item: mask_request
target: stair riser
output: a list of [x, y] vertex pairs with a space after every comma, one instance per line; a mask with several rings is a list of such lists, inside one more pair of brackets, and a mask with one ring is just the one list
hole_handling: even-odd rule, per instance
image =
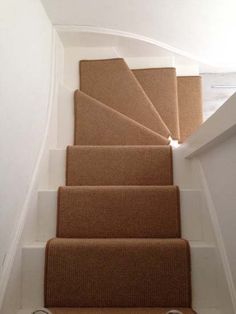
[[57, 131], [57, 148], [64, 148], [64, 149], [69, 145], [73, 145], [74, 143], [74, 91], [69, 89], [64, 86], [60, 86], [60, 88], [58, 98], [58, 104]]
[[64, 186], [65, 185], [66, 167], [66, 150], [62, 149], [52, 149], [54, 150], [50, 150], [49, 165], [49, 189], [56, 189], [60, 186]]
[[170, 146], [165, 146], [160, 146], [71, 146], [67, 147], [66, 185], [71, 186], [80, 186], [85, 185], [89, 186], [98, 185], [127, 185], [173, 185], [172, 158], [172, 151]]
[[[133, 171], [138, 170], [137, 174], [138, 178], [125, 175], [125, 178], [121, 179], [118, 178], [120, 173], [117, 168], [113, 168], [114, 175], [109, 178], [109, 176], [104, 180], [104, 170], [100, 169], [102, 165], [105, 168], [105, 162], [101, 154], [100, 156], [101, 165], [98, 165], [97, 154], [95, 151], [91, 150], [92, 155], [90, 162], [87, 158], [87, 153], [83, 147], [81, 147], [83, 155], [77, 149], [77, 152], [72, 154], [75, 162], [78, 156], [82, 156], [83, 159], [80, 163], [80, 171], [86, 172], [86, 176], [83, 175], [84, 181], [77, 180], [79, 175], [75, 176], [75, 180], [68, 180], [66, 185], [66, 151], [62, 149], [54, 149], [50, 151], [49, 170], [50, 175], [49, 180], [49, 189], [57, 189], [59, 186], [68, 185], [134, 185], [138, 184], [145, 185], [172, 185], [172, 176], [171, 155], [165, 157], [170, 159], [168, 160], [164, 160], [164, 154], [160, 155], [164, 164], [160, 164], [155, 155], [156, 153], [154, 148], [151, 152], [147, 152], [147, 157], [141, 161], [143, 154], [145, 150], [140, 151], [136, 154], [134, 149], [132, 147], [133, 153], [128, 153], [127, 155], [130, 165], [125, 163], [123, 164], [127, 169], [127, 175], [129, 167], [133, 166]], [[95, 170], [100, 172], [100, 177], [93, 175], [92, 181], [87, 172], [92, 169], [88, 165], [88, 160]], [[147, 174], [148, 167], [150, 172], [148, 179], [139, 181], [139, 177], [141, 179], [145, 177], [143, 173]], [[139, 165], [131, 163], [131, 159], [139, 157]], [[168, 175], [163, 176], [163, 168], [165, 165]], [[74, 176], [79, 170], [78, 168], [76, 172], [73, 166], [73, 170], [71, 167], [71, 172]], [[160, 168], [162, 170], [161, 174], [153, 170]], [[116, 153], [114, 151], [112, 160], [116, 157]], [[120, 165], [117, 157], [117, 165], [119, 168]], [[126, 157], [126, 152], [120, 155]], [[71, 165], [71, 162], [68, 157], [68, 164]], [[116, 178], [116, 182], [113, 182], [112, 178]], [[152, 157], [153, 164], [150, 162]], [[145, 167], [144, 165], [144, 161], [146, 161]], [[85, 169], [85, 163], [86, 161], [86, 168]], [[111, 159], [111, 153], [109, 157]], [[153, 169], [149, 168], [153, 166]]]
[[[181, 221], [182, 237], [188, 240], [193, 241], [203, 241], [203, 235], [204, 233], [202, 228], [203, 224], [202, 220], [203, 205], [201, 198], [201, 192], [197, 190], [180, 190], [181, 212]], [[57, 203], [57, 190], [45, 190], [43, 191], [39, 191], [38, 196], [38, 220], [37, 241], [46, 241], [51, 238], [56, 236]]]
[[[190, 242], [192, 261], [192, 287], [194, 295], [193, 302], [193, 307], [197, 308], [212, 307], [218, 307], [219, 291], [218, 272], [218, 268], [215, 248], [211, 246], [197, 245], [191, 245]], [[43, 297], [44, 277], [44, 264], [45, 244], [32, 246], [25, 246], [23, 249], [23, 270], [22, 277], [23, 275], [22, 286], [22, 308], [35, 308], [43, 306], [43, 302], [44, 296]]]
[[123, 186], [89, 187], [81, 186], [83, 187], [60, 187], [58, 194], [58, 202], [57, 237], [62, 238], [162, 238], [177, 238], [181, 237], [180, 228], [179, 189], [174, 186], [163, 186], [159, 187], [147, 186], [131, 186], [127, 187]]

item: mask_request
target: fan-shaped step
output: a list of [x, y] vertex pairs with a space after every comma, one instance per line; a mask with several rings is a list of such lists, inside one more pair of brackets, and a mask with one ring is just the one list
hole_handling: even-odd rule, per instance
[[179, 139], [179, 129], [178, 106], [177, 83], [176, 72], [176, 68], [150, 68], [146, 69], [141, 69], [133, 70], [133, 72], [136, 77], [147, 95], [148, 96], [159, 113], [161, 117], [169, 129], [171, 133], [172, 138]]
[[[54, 308], [50, 309], [51, 313], [54, 314], [168, 314], [169, 311], [174, 309], [172, 308], [154, 308], [148, 307], [150, 308]], [[181, 314], [197, 314], [192, 309], [188, 308], [180, 308], [176, 309], [179, 310]], [[174, 313], [178, 314], [179, 312], [171, 312], [174, 314]]]
[[184, 240], [178, 239], [67, 239], [56, 238], [48, 242], [46, 252], [45, 297], [46, 307], [190, 307], [191, 301], [190, 274], [190, 257], [189, 244]]
[[61, 187], [58, 192], [58, 217], [57, 236], [65, 238], [69, 237], [74, 238], [158, 238], [176, 238], [180, 236], [179, 189], [175, 186], [113, 186], [101, 186], [91, 187], [84, 186], [80, 187]]
[[105, 60], [86, 60], [80, 61], [80, 90], [94, 98], [120, 112], [150, 129], [166, 137], [169, 137], [170, 132], [152, 103], [145, 93], [132, 72], [123, 59], [109, 59]]
[[180, 141], [183, 142], [200, 126], [203, 120], [202, 103], [202, 97], [201, 76], [186, 76], [177, 78], [178, 86], [178, 100], [179, 112], [180, 134]]
[[172, 185], [173, 181], [172, 166], [172, 151], [170, 146], [69, 146], [67, 149], [67, 162], [66, 185], [72, 186], [79, 185]]
[[169, 141], [165, 138], [124, 115], [80, 91], [75, 91], [75, 144], [78, 145], [167, 145]]

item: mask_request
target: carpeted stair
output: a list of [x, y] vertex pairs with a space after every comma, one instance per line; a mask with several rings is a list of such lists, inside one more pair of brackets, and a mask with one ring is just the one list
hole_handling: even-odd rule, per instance
[[172, 151], [170, 146], [147, 146], [68, 146], [67, 151], [66, 184], [70, 186], [83, 185], [169, 185], [173, 184], [172, 161]]
[[145, 126], [150, 129], [166, 137], [170, 136], [170, 132], [166, 125], [150, 100], [123, 59], [111, 59], [109, 60], [101, 60], [87, 61], [85, 60], [80, 62], [80, 90], [98, 100]]
[[[45, 305], [54, 314], [83, 314], [98, 313], [130, 314], [147, 313], [165, 314], [172, 310], [178, 310], [184, 314], [196, 313], [191, 309], [191, 280], [190, 251], [188, 241], [181, 239], [180, 203], [178, 186], [173, 186], [172, 150], [167, 138], [170, 134], [174, 138], [184, 138], [188, 129], [180, 126], [185, 120], [183, 112], [188, 108], [183, 99], [190, 98], [189, 80], [185, 93], [183, 83], [186, 78], [176, 79], [175, 69], [130, 70], [123, 59], [81, 61], [80, 66], [80, 91], [75, 91], [75, 145], [67, 147], [66, 186], [58, 189], [57, 238], [48, 241], [46, 250], [45, 269]], [[196, 94], [190, 103], [197, 113], [197, 103], [200, 99], [196, 88]], [[182, 118], [179, 113], [178, 102], [182, 107]], [[177, 80], [181, 91], [177, 96]]]
[[[152, 307], [146, 308], [110, 308], [105, 308], [56, 308], [50, 309], [52, 314], [164, 314], [169, 313], [167, 312], [174, 309], [172, 308], [150, 308]], [[186, 308], [177, 308], [181, 313], [186, 314], [194, 314], [197, 313], [190, 309]], [[177, 314], [176, 312], [172, 312], [173, 314]]]
[[180, 238], [180, 225], [179, 192], [178, 187], [171, 185], [169, 186], [92, 186], [60, 187], [58, 193], [58, 222], [57, 237], [66, 238]]
[[178, 87], [178, 100], [179, 112], [180, 134], [180, 141], [183, 142], [199, 127], [203, 120], [202, 105], [201, 81], [201, 77], [196, 76], [188, 77], [177, 77]]
[[158, 112], [167, 126], [173, 139], [179, 139], [179, 122], [178, 109], [177, 86], [176, 72], [175, 68], [153, 68], [149, 69], [141, 69], [133, 70], [133, 72], [136, 77], [147, 95], [152, 102]]
[[175, 307], [191, 307], [190, 270], [190, 258], [188, 242], [181, 239], [139, 239], [135, 238], [129, 239], [63, 239], [59, 238], [49, 241], [47, 247], [46, 274], [47, 278], [45, 300], [47, 307], [150, 307], [168, 307], [170, 304]]
[[170, 142], [168, 139], [154, 132], [141, 124], [121, 113], [102, 103], [80, 91], [75, 91], [75, 145], [166, 145]]

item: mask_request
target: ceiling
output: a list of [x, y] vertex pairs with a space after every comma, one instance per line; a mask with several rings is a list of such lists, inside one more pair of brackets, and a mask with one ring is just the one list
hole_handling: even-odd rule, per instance
[[67, 26], [73, 25], [82, 26], [89, 26], [116, 30], [144, 36], [181, 50], [197, 59], [201, 59], [205, 63], [220, 67], [229, 72], [236, 70], [236, 42], [235, 38], [236, 28], [236, 0], [132, 0], [41, 0], [53, 24]]

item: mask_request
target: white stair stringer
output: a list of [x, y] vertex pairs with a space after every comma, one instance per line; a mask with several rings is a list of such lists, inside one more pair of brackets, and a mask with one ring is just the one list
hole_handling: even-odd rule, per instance
[[[190, 242], [192, 261], [192, 276], [193, 302], [193, 306], [198, 312], [198, 314], [204, 313], [200, 309], [218, 308], [219, 296], [219, 288], [220, 282], [218, 276], [218, 265], [216, 255], [216, 250], [214, 246], [201, 242], [196, 242]], [[46, 242], [37, 242], [23, 246], [22, 254], [22, 309], [35, 309], [43, 307], [44, 291], [43, 293], [44, 283], [44, 263]]]
[[49, 189], [56, 189], [60, 186], [64, 186], [65, 184], [66, 164], [66, 150], [64, 149], [52, 149], [51, 151], [50, 149], [49, 162]]

